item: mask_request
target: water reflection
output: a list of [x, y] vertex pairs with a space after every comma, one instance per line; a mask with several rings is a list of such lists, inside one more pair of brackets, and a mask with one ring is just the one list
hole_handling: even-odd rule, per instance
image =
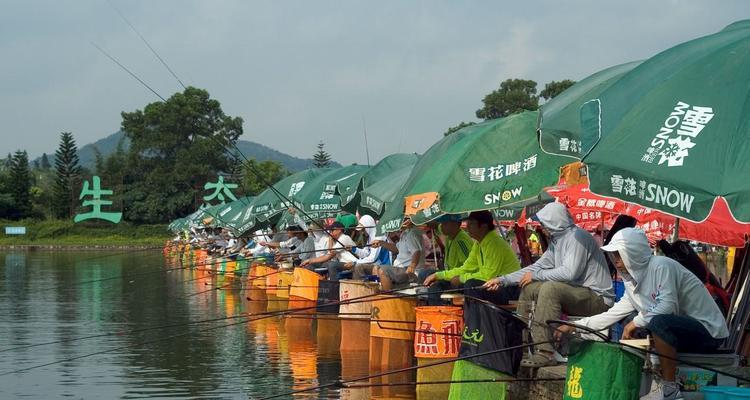
[[[185, 269], [166, 272], [161, 252], [130, 252], [112, 253], [90, 252], [0, 252], [0, 259], [4, 262], [0, 290], [0, 373], [50, 363], [55, 364], [21, 373], [0, 377], [0, 398], [254, 398], [369, 375], [369, 351], [361, 346], [367, 335], [367, 323], [355, 329], [342, 329], [342, 321], [330, 316], [316, 320], [311, 312], [294, 319], [277, 316], [255, 317], [250, 323], [238, 318], [209, 322], [205, 320], [235, 316], [243, 313], [256, 314], [309, 305], [304, 300], [270, 296], [267, 301], [248, 300], [252, 293], [241, 290], [239, 279], [220, 277], [201, 271]], [[298, 395], [294, 398], [414, 398], [414, 387], [397, 386], [349, 389], [332, 388]], [[413, 373], [376, 380], [371, 383], [412, 381]], [[49, 345], [25, 348], [18, 347], [45, 342], [57, 342]], [[77, 341], [69, 339], [93, 335], [103, 336]], [[341, 350], [354, 343], [352, 351]]]

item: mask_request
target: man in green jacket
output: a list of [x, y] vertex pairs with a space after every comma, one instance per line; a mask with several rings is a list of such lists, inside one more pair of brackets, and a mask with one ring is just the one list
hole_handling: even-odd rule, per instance
[[468, 257], [474, 242], [466, 231], [461, 228], [461, 216], [457, 214], [445, 214], [435, 221], [439, 223], [439, 228], [444, 244], [445, 254], [443, 271], [434, 273], [426, 278], [425, 285], [429, 286], [428, 305], [441, 305], [440, 293], [449, 289], [462, 287], [463, 284], [457, 275], [451, 279], [438, 278], [444, 272], [459, 268], [462, 266]]
[[[488, 280], [493, 278], [499, 274], [506, 274], [520, 270], [520, 264], [509, 244], [495, 231], [494, 219], [489, 211], [477, 211], [472, 213], [466, 218], [468, 234], [476, 241], [473, 246], [467, 258], [460, 267], [438, 272], [425, 279], [425, 285], [430, 285], [437, 281], [450, 281], [457, 276], [465, 288], [478, 288]], [[507, 304], [509, 300], [517, 298], [517, 291], [508, 293], [490, 292], [482, 290], [472, 290], [470, 295], [484, 298], [497, 304]]]

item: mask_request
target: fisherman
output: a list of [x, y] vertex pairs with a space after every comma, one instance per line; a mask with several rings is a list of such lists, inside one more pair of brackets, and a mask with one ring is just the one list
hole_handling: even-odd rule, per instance
[[[507, 289], [513, 286], [521, 286], [521, 293], [519, 299], [518, 314], [523, 317], [529, 316], [532, 302], [536, 303], [530, 328], [532, 337], [534, 342], [551, 342], [552, 338], [551, 330], [547, 328], [546, 321], [560, 318], [563, 312], [575, 316], [590, 316], [604, 312], [614, 304], [614, 294], [612, 282], [603, 253], [590, 233], [576, 226], [565, 206], [559, 203], [549, 203], [534, 216], [550, 236], [550, 246], [535, 263], [511, 274], [504, 274], [486, 282], [484, 286], [489, 290]], [[522, 361], [521, 366], [536, 368], [557, 364], [553, 356], [554, 350], [550, 343], [537, 345], [535, 353]]]
[[297, 258], [304, 260], [312, 257], [314, 252], [314, 242], [299, 225], [289, 225], [286, 229], [288, 239], [280, 242], [261, 242], [261, 244], [270, 248], [278, 249], [279, 252], [276, 257], [277, 261], [290, 257]]
[[390, 257], [389, 252], [381, 247], [371, 247], [376, 240], [384, 240], [376, 235], [377, 231], [375, 220], [371, 215], [361, 215], [356, 230], [363, 233], [365, 245], [354, 248], [353, 251], [358, 260], [346, 263], [344, 269], [351, 270], [358, 265], [370, 264], [375, 265], [390, 264]]
[[[718, 306], [700, 280], [695, 275], [671, 258], [653, 255], [644, 231], [633, 228], [625, 228], [615, 234], [609, 244], [602, 248], [624, 280], [625, 294], [613, 307], [603, 313], [579, 320], [577, 324], [601, 331], [634, 312], [638, 314], [624, 327], [622, 339], [631, 339], [641, 327], [652, 335], [656, 353], [661, 354], [660, 361], [662, 380], [662, 395], [665, 400], [683, 399], [675, 379], [677, 352], [700, 353], [714, 353], [729, 334], [725, 320]], [[570, 326], [561, 326], [555, 336], [575, 330]]]
[[352, 238], [344, 233], [345, 226], [339, 222], [334, 222], [325, 229], [329, 231], [330, 236], [328, 252], [324, 255], [306, 259], [299, 266], [306, 267], [309, 265], [319, 265], [323, 268], [326, 268], [328, 273], [328, 279], [334, 281], [338, 280], [338, 273], [346, 269], [344, 264], [356, 261], [357, 257], [348, 250], [356, 246]]
[[418, 279], [417, 274], [423, 269], [425, 264], [422, 237], [422, 231], [416, 228], [409, 217], [405, 217], [402, 223], [400, 232], [389, 234], [389, 240], [376, 240], [370, 245], [375, 248], [382, 247], [396, 257], [392, 265], [359, 264], [355, 269], [354, 279], [359, 279], [371, 271], [374, 275], [378, 276], [383, 290], [392, 290], [394, 285], [402, 285]]
[[[477, 211], [472, 213], [466, 218], [468, 234], [474, 239], [470, 252], [465, 260], [460, 266], [433, 274], [425, 280], [425, 285], [431, 285], [438, 281], [455, 283], [453, 279], [458, 278], [457, 287], [476, 288], [481, 286], [487, 281], [496, 276], [509, 274], [519, 270], [520, 266], [519, 262], [508, 243], [503, 239], [495, 229], [494, 220], [490, 211]], [[514, 290], [508, 290], [501, 292], [491, 292], [471, 290], [471, 295], [499, 304], [507, 304], [509, 300], [515, 299], [518, 293]], [[458, 242], [458, 246], [469, 244], [465, 242]], [[448, 229], [450, 233], [455, 226], [449, 226]], [[435, 298], [433, 294], [431, 303], [434, 303]], [[462, 232], [459, 223], [458, 230]], [[431, 287], [434, 293], [438, 293]]]
[[441, 233], [443, 238], [445, 253], [443, 270], [432, 274], [425, 279], [424, 285], [429, 286], [428, 305], [441, 305], [440, 292], [453, 288], [460, 288], [463, 284], [458, 275], [446, 279], [445, 274], [452, 270], [460, 268], [464, 263], [468, 257], [470, 252], [474, 245], [474, 242], [467, 232], [461, 229], [461, 216], [456, 214], [446, 214], [437, 219], [439, 233]]

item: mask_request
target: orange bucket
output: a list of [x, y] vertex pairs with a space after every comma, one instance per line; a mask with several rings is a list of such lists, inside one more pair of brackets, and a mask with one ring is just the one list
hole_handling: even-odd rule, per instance
[[[340, 280], [339, 299], [341, 303], [339, 309], [340, 316], [343, 318], [352, 318], [356, 319], [369, 318], [371, 312], [373, 295], [377, 292], [377, 285], [365, 282], [352, 280]], [[346, 302], [353, 299], [354, 303], [349, 304]], [[369, 296], [361, 301], [355, 300]]]
[[318, 297], [318, 287], [321, 276], [313, 271], [310, 271], [304, 268], [295, 268], [293, 274], [293, 281], [289, 293], [289, 297], [293, 296], [304, 299], [313, 301], [317, 301]]
[[290, 295], [290, 287], [292, 284], [294, 279], [293, 272], [289, 271], [284, 271], [272, 276], [276, 277], [275, 281], [276, 289], [276, 296], [281, 299], [288, 299]]
[[[370, 336], [392, 339], [409, 340], [411, 343], [414, 339], [414, 334], [416, 314], [415, 310], [416, 306], [416, 298], [403, 298], [387, 295], [378, 295], [373, 299], [377, 301], [372, 302], [371, 323]], [[398, 322], [389, 322], [391, 321], [400, 321]], [[386, 322], [379, 322], [383, 320]]]
[[414, 341], [414, 355], [419, 358], [454, 358], [458, 356], [463, 328], [463, 308], [454, 306], [425, 306], [416, 308], [416, 331]]

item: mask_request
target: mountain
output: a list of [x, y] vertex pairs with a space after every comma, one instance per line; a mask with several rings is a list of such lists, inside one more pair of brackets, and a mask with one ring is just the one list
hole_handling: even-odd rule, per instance
[[[255, 142], [244, 140], [238, 140], [236, 144], [241, 153], [248, 159], [254, 158], [260, 161], [271, 160], [279, 162], [290, 172], [296, 172], [311, 167], [313, 162], [313, 159], [303, 159], [289, 155]], [[93, 143], [87, 144], [79, 148], [77, 153], [82, 166], [91, 170], [95, 169], [96, 154], [94, 148], [98, 149], [104, 157], [116, 151], [119, 142], [123, 140], [124, 149], [127, 149], [129, 145], [129, 139], [127, 139], [122, 131], [119, 131]], [[50, 162], [54, 167], [54, 156], [55, 150], [47, 153]], [[31, 162], [41, 161], [41, 156]], [[337, 167], [341, 165], [334, 162], [333, 166]]]

